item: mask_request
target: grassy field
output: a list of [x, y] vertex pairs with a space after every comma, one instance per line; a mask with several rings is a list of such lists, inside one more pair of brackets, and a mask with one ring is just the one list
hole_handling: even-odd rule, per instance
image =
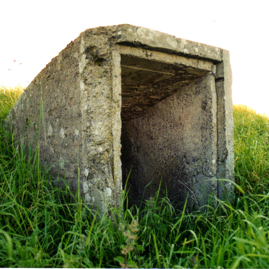
[[[141, 210], [133, 207], [129, 210], [120, 209], [111, 209], [115, 217], [113, 223], [106, 215], [97, 220], [95, 212], [83, 206], [79, 193], [75, 198], [73, 203], [67, 198], [70, 193], [68, 187], [64, 190], [51, 186], [48, 171], [43, 169], [38, 161], [40, 152], [37, 150], [28, 160], [23, 149], [19, 150], [12, 139], [12, 135], [3, 129], [2, 122], [22, 91], [19, 87], [13, 90], [0, 87], [0, 247], [0, 267], [112, 267], [177, 268], [186, 267], [199, 268], [203, 267], [220, 268], [248, 268], [269, 267], [269, 168], [268, 143], [269, 119], [254, 112], [243, 106], [234, 106], [235, 137], [235, 178], [238, 185], [236, 189], [236, 198], [233, 204], [220, 200], [217, 206], [209, 205], [203, 213], [199, 211], [190, 213], [185, 210], [176, 215], [172, 206], [166, 198], [158, 199], [158, 192], [155, 199], [147, 201], [145, 208]], [[123, 193], [122, 200], [126, 199]]]

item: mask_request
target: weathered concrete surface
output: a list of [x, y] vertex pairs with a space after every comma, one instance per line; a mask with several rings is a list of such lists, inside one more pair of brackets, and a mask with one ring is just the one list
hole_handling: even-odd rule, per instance
[[[72, 189], [76, 192], [79, 172], [83, 200], [102, 212], [106, 211], [108, 205], [119, 206], [121, 192], [131, 167], [132, 171], [129, 181], [130, 191], [129, 196], [131, 203], [139, 203], [145, 191], [144, 199], [153, 196], [161, 179], [166, 186], [169, 197], [178, 208], [189, 193], [189, 206], [200, 206], [206, 204], [211, 193], [221, 198], [234, 192], [231, 185], [218, 183], [209, 179], [225, 178], [233, 181], [233, 127], [231, 89], [231, 71], [228, 51], [179, 38], [145, 28], [128, 25], [93, 28], [85, 31], [46, 66], [30, 84], [8, 116], [7, 123], [11, 123], [17, 140], [23, 139], [25, 143], [31, 143], [33, 147], [37, 147], [40, 134], [41, 162], [45, 165], [53, 164], [50, 172], [53, 178], [67, 178]], [[144, 187], [152, 181], [147, 189]]]

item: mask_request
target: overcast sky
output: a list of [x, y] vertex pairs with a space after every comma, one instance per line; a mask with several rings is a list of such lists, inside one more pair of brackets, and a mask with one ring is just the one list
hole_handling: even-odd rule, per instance
[[96, 0], [45, 0], [36, 0], [32, 1], [22, 0], [0, 0], [0, 84], [12, 87], [17, 84], [27, 86], [45, 65], [63, 49], [70, 41], [75, 39], [84, 30], [95, 27], [126, 23], [149, 28], [187, 39], [223, 48], [230, 51], [233, 74], [233, 98], [234, 104], [245, 104], [254, 108], [259, 112], [263, 111], [269, 114], [269, 85], [268, 81], [269, 75], [269, 0], [256, 0], [250, 1], [244, 0], [199, 0], [195, 1], [189, 0], [167, 0], [163, 1], [151, 0], [112, 0], [108, 1]]

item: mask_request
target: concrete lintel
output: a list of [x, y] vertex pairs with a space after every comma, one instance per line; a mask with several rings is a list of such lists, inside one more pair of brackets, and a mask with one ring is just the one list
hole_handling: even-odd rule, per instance
[[212, 62], [199, 59], [195, 59], [181, 56], [177, 55], [169, 54], [161, 52], [155, 51], [146, 50], [146, 49], [141, 50], [141, 48], [137, 48], [125, 46], [117, 46], [118, 51], [122, 54], [127, 55], [131, 55], [140, 58], [167, 63], [169, 64], [180, 65], [208, 71], [212, 70], [213, 63]]

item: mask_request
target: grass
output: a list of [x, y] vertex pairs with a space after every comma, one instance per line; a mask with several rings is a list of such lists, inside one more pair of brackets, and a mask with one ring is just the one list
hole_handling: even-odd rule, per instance
[[[235, 202], [231, 204], [225, 201], [220, 201], [217, 206], [209, 204], [204, 212], [187, 212], [185, 207], [178, 215], [167, 198], [158, 199], [158, 191], [155, 198], [147, 201], [143, 210], [135, 207], [125, 211], [123, 207], [110, 209], [115, 217], [113, 222], [107, 215], [97, 217], [96, 212], [82, 205], [79, 195], [69, 199], [71, 194], [68, 188], [60, 189], [51, 185], [48, 172], [38, 162], [40, 151], [32, 152], [28, 159], [22, 146], [19, 150], [12, 138], [11, 134], [6, 132], [1, 125], [0, 136], [0, 267], [108, 267], [179, 268], [184, 267], [238, 268], [269, 267], [269, 223], [268, 134], [268, 118], [257, 114], [243, 106], [234, 106], [235, 136], [235, 176], [236, 182], [244, 192], [237, 192]], [[0, 119], [4, 119], [16, 100], [11, 90], [4, 92], [2, 87], [0, 91]], [[127, 199], [124, 192], [121, 200]]]
[[21, 94], [23, 93], [24, 89], [23, 87], [19, 86], [19, 85], [13, 88], [6, 87], [2, 85], [0, 87], [0, 121], [2, 122], [4, 119], [8, 114], [10, 110], [14, 105]]
[[249, 193], [253, 192], [258, 193], [263, 193], [263, 191], [268, 185], [269, 171], [268, 167], [269, 157], [269, 118], [259, 114], [245, 106], [234, 106], [234, 116], [235, 130], [234, 134], [235, 144], [235, 171], [236, 181], [243, 189]]

